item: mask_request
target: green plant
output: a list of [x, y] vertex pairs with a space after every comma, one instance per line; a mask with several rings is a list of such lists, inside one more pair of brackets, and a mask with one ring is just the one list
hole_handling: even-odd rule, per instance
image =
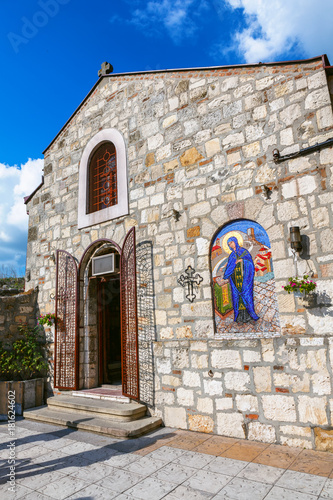
[[5, 345], [0, 340], [0, 380], [27, 380], [47, 376], [48, 364], [46, 357], [47, 353], [47, 343], [39, 326], [32, 328], [22, 324], [19, 328], [21, 337], [14, 341]]
[[281, 287], [285, 289], [284, 290], [288, 292], [288, 294], [298, 292], [298, 291], [303, 292], [307, 294], [315, 290], [316, 286], [317, 286], [315, 282], [311, 280], [309, 280], [309, 276], [307, 275], [303, 275], [303, 278], [297, 277], [293, 277], [289, 278], [289, 284]]
[[56, 318], [55, 314], [53, 313], [49, 313], [45, 315], [40, 315], [40, 317], [38, 319], [38, 324], [41, 325], [45, 325], [51, 326], [55, 320]]

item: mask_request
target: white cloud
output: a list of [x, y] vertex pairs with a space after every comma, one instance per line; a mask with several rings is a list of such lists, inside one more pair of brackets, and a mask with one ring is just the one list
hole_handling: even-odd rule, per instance
[[43, 160], [39, 159], [33, 160], [29, 159], [26, 163], [20, 166], [10, 166], [0, 163], [0, 265], [12, 265], [16, 268], [18, 265], [22, 266], [25, 259], [26, 242], [27, 238], [28, 218], [23, 198], [31, 194], [41, 182], [41, 178], [43, 166]]
[[332, 46], [331, 23], [333, 12], [333, 0], [282, 0], [220, 0], [234, 10], [239, 9], [239, 14], [243, 17], [244, 27], [236, 31], [232, 36], [233, 40], [233, 48], [243, 55], [246, 62], [253, 63], [261, 61], [266, 62], [275, 60], [285, 54], [290, 53], [292, 58], [292, 52], [296, 50], [304, 54], [302, 57], [310, 57], [320, 55], [331, 51]]
[[198, 21], [197, 19], [201, 12], [207, 8], [206, 0], [157, 0], [146, 2], [144, 8], [138, 8], [132, 12], [132, 17], [130, 22], [139, 28], [143, 30], [148, 34], [159, 34], [164, 27], [170, 37], [175, 43], [179, 43], [182, 39], [193, 36], [198, 27]]

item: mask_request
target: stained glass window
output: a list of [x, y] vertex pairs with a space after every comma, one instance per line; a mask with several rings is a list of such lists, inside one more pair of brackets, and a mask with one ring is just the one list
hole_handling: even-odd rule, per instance
[[87, 213], [92, 213], [118, 204], [117, 180], [117, 165], [116, 150], [114, 144], [111, 142], [105, 142], [99, 146], [93, 154], [89, 166], [89, 175], [88, 188], [89, 192], [88, 201]]

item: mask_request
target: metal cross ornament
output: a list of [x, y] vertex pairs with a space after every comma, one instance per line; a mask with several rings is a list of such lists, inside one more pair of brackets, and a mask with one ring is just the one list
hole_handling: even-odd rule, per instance
[[199, 285], [203, 280], [203, 279], [198, 273], [194, 276], [195, 270], [189, 265], [185, 271], [186, 277], [183, 273], [177, 281], [183, 287], [187, 286], [187, 292], [186, 298], [191, 302], [193, 302], [197, 295], [193, 293], [194, 286], [199, 286]]

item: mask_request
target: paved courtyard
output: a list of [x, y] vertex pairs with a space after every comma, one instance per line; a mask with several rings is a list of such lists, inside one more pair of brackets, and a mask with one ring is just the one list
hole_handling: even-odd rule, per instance
[[99, 500], [116, 498], [122, 500], [136, 499], [153, 500], [165, 499], [174, 500], [178, 499], [197, 500], [201, 499], [274, 500], [298, 500], [333, 499], [333, 454], [266, 444], [165, 428], [138, 439], [123, 441], [57, 426], [26, 421], [22, 419], [16, 421], [16, 493], [8, 491], [9, 456], [11, 448], [6, 445], [13, 441], [4, 422], [0, 426], [0, 496], [2, 500], [20, 499], [31, 500], [64, 499]]

